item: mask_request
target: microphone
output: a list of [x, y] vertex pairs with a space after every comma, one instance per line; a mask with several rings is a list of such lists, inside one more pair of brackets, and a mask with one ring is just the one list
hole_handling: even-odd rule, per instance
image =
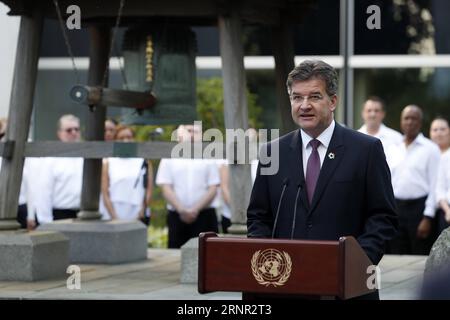
[[286, 188], [287, 187], [289, 183], [289, 179], [287, 178], [286, 177], [283, 181], [283, 188], [281, 193], [280, 198], [278, 205], [276, 214], [273, 228], [272, 235], [272, 240], [274, 237], [275, 233], [279, 215], [281, 204]]
[[298, 200], [299, 196], [301, 191], [303, 187], [303, 183], [301, 182], [300, 181], [297, 185], [297, 192], [295, 200], [294, 209], [294, 214], [292, 223], [291, 236], [291, 240], [293, 239], [296, 225], [297, 208]]

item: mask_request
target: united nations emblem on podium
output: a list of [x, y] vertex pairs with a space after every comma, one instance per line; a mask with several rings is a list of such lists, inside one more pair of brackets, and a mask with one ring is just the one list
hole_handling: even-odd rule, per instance
[[254, 253], [251, 260], [251, 267], [254, 278], [259, 284], [267, 287], [271, 286], [275, 287], [282, 286], [288, 281], [292, 270], [292, 260], [288, 253], [273, 249], [267, 249], [263, 251], [259, 250]]

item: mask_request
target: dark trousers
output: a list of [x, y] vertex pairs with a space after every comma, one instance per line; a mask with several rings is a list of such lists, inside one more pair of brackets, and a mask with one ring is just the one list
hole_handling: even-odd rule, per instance
[[77, 217], [77, 213], [80, 211], [76, 209], [53, 209], [53, 219], [55, 220], [72, 219], [76, 219]]
[[197, 237], [200, 233], [205, 232], [214, 232], [218, 233], [218, 223], [215, 208], [209, 208], [201, 211], [200, 212], [196, 220], [191, 224], [187, 224], [182, 221], [178, 213], [179, 212], [168, 210], [167, 222], [169, 236], [168, 247], [171, 248], [179, 248], [189, 240], [189, 239]]
[[433, 242], [433, 234], [434, 230], [432, 230], [430, 236], [426, 239], [421, 239], [417, 238], [417, 229], [424, 216], [423, 214], [425, 207], [426, 197], [412, 200], [396, 200], [398, 209], [399, 229], [396, 237], [389, 242], [389, 253], [394, 254], [428, 255], [431, 249]]
[[223, 233], [225, 234], [228, 233], [228, 229], [231, 225], [231, 220], [229, 218], [225, 217], [222, 214], [221, 219], [222, 234]]
[[27, 215], [28, 217], [27, 209], [27, 205], [25, 204], [23, 205], [19, 205], [17, 215], [17, 221], [20, 225], [22, 229], [26, 229], [27, 227]]

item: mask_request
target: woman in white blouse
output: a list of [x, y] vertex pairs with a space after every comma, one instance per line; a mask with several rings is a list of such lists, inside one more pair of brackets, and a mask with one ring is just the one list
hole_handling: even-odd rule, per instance
[[450, 147], [450, 129], [448, 121], [444, 118], [440, 117], [436, 117], [432, 122], [430, 128], [430, 139], [438, 145], [440, 149], [443, 155]]
[[439, 117], [432, 122], [430, 130], [430, 137], [439, 147], [442, 153], [438, 175], [436, 194], [438, 205], [438, 210], [436, 215], [438, 224], [438, 232], [439, 234], [445, 229], [450, 226], [450, 205], [449, 207], [450, 199], [450, 127], [448, 121], [444, 118]]
[[[103, 162], [102, 179], [102, 194], [104, 206], [103, 211], [104, 217], [108, 217], [113, 220], [117, 219], [122, 220], [139, 220], [148, 222], [149, 214], [148, 206], [151, 200], [153, 187], [153, 170], [150, 162], [140, 158], [109, 158]], [[120, 126], [116, 130], [115, 140], [121, 142], [134, 142], [134, 132], [130, 127]]]

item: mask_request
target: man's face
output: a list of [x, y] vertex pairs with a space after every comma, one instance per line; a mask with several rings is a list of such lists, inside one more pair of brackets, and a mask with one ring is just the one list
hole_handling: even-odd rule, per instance
[[185, 129], [187, 136], [187, 141], [196, 142], [201, 142], [202, 140], [201, 130], [200, 126], [191, 125], [187, 125], [186, 124]]
[[414, 138], [420, 133], [422, 121], [421, 116], [419, 111], [413, 108], [407, 107], [403, 110], [401, 117], [401, 129], [405, 136], [407, 137]]
[[333, 113], [336, 108], [337, 100], [337, 96], [335, 95], [331, 97], [326, 93], [325, 82], [320, 79], [313, 79], [305, 81], [296, 81], [292, 84], [290, 97], [291, 105], [291, 112], [294, 122], [298, 125], [309, 135], [314, 138], [318, 137], [331, 123], [333, 119]]
[[107, 141], [113, 141], [116, 133], [116, 126], [113, 122], [109, 121], [106, 121], [105, 123], [105, 127], [104, 140]]
[[362, 113], [362, 117], [364, 121], [365, 124], [370, 127], [379, 127], [384, 119], [385, 115], [385, 113], [383, 110], [381, 103], [376, 101], [368, 100], [364, 105]]
[[78, 142], [80, 139], [80, 129], [79, 122], [72, 120], [64, 120], [63, 122], [62, 120], [61, 128], [58, 130], [57, 135], [60, 141], [65, 142]]

